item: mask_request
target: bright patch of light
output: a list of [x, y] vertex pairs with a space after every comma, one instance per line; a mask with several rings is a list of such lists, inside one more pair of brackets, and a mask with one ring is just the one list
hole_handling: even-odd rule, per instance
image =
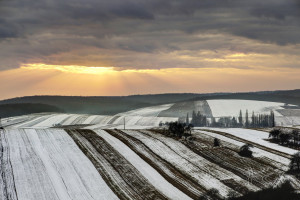
[[89, 67], [85, 66], [69, 65], [51, 65], [39, 63], [35, 63], [33, 64], [25, 64], [20, 67], [22, 68], [32, 70], [53, 70], [70, 73], [89, 74], [101, 74], [110, 72], [114, 71], [113, 67]]

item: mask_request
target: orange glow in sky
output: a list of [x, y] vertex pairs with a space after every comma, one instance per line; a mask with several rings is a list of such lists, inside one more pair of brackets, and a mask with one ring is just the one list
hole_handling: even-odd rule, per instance
[[71, 95], [94, 96], [117, 96], [135, 94], [164, 93], [187, 92], [219, 92], [252, 91], [254, 87], [258, 90], [283, 89], [299, 86], [300, 78], [300, 70], [296, 69], [292, 71], [283, 69], [277, 70], [255, 69], [217, 68], [175, 68], [142, 70], [127, 70], [119, 71], [114, 69], [114, 67], [96, 67], [53, 65], [37, 63], [22, 65], [19, 69], [8, 70], [0, 72], [0, 79], [3, 84], [0, 85], [1, 99], [11, 98], [17, 96], [42, 95]]

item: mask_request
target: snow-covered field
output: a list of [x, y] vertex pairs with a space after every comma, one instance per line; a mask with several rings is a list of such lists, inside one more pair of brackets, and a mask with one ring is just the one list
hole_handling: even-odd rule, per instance
[[267, 141], [268, 137], [269, 137], [269, 133], [262, 131], [253, 130], [249, 129], [235, 128], [208, 128], [206, 129], [213, 130], [223, 132], [224, 132], [251, 142], [256, 143], [263, 146], [291, 155], [297, 152], [298, 151], [287, 147], [286, 147]]
[[[245, 100], [225, 99], [221, 100], [207, 100], [208, 103], [211, 109], [212, 113], [214, 117], [231, 116], [238, 116], [241, 109], [243, 114], [245, 114], [246, 110], [248, 110], [250, 116], [253, 110], [255, 114], [269, 114], [271, 110], [283, 109], [284, 103], [272, 102], [263, 101]], [[276, 112], [275, 111], [275, 115], [282, 116], [282, 115]]]
[[[253, 156], [259, 158], [267, 158], [273, 161], [271, 163], [280, 169], [285, 170], [285, 171], [288, 170], [288, 166], [290, 162], [290, 161], [288, 158], [263, 150], [256, 147], [251, 148], [253, 152]], [[241, 142], [222, 135], [212, 132], [200, 130], [195, 130], [196, 134], [203, 134], [216, 138], [220, 139], [222, 141], [227, 142], [226, 146], [228, 146], [234, 149], [238, 149], [246, 143]]]
[[300, 127], [300, 116], [277, 116], [276, 119], [276, 125], [279, 126], [283, 126], [292, 127], [296, 126]]
[[4, 127], [27, 128], [33, 128], [40, 129], [54, 127], [58, 125], [60, 126], [77, 125], [86, 125], [89, 129], [106, 128], [123, 128], [124, 124], [124, 119], [127, 128], [148, 128], [160, 126], [159, 125], [160, 122], [166, 123], [165, 122], [177, 121], [178, 118], [164, 117], [153, 117], [133, 116], [117, 115], [113, 116], [97, 115], [91, 115], [69, 114], [51, 114], [33, 115], [23, 116], [22, 118], [18, 117], [14, 118], [10, 118], [8, 123], [5, 118], [2, 123]]
[[[196, 144], [200, 147], [202, 152], [209, 159], [198, 154], [195, 148], [182, 142], [148, 130], [127, 130], [123, 131], [109, 130], [120, 134], [113, 134], [100, 129], [90, 130], [86, 129], [66, 130], [59, 128], [41, 128], [41, 124], [48, 120], [41, 121], [32, 124], [38, 128], [25, 128], [9, 127], [0, 133], [1, 155], [0, 163], [1, 167], [0, 191], [1, 199], [8, 200], [12, 199], [27, 200], [51, 199], [55, 200], [82, 199], [151, 199], [152, 194], [159, 199], [192, 199], [204, 194], [211, 189], [216, 188], [221, 196], [226, 197], [229, 193], [234, 191], [241, 195], [246, 191], [255, 191], [270, 185], [277, 184], [284, 179], [290, 179], [296, 188], [300, 188], [300, 182], [292, 176], [287, 176], [283, 173], [288, 169], [289, 159], [272, 152], [257, 147], [253, 148], [254, 156], [253, 161], [245, 159], [240, 160], [238, 154], [233, 152], [245, 143], [232, 138], [212, 132], [196, 130], [194, 134], [199, 139]], [[291, 154], [294, 150], [278, 146], [263, 140], [267, 136], [265, 132], [241, 129], [215, 129], [213, 130], [228, 132], [234, 136], [242, 138], [276, 150]], [[209, 144], [212, 138], [219, 138], [222, 142], [233, 153], [223, 154], [222, 149], [212, 149]], [[97, 117], [84, 116], [84, 120], [94, 121]], [[60, 115], [59, 120], [66, 120], [67, 116]], [[75, 120], [80, 122], [82, 118], [70, 116]], [[49, 124], [55, 122], [51, 114]], [[248, 174], [254, 177], [249, 182]], [[220, 160], [223, 156], [223, 165]], [[259, 181], [262, 176], [263, 183]]]
[[123, 113], [118, 114], [118, 115], [131, 116], [135, 116], [152, 117], [157, 117], [161, 112], [170, 108], [174, 104], [165, 104], [163, 105], [147, 107], [130, 111]]
[[[241, 100], [209, 100], [195, 103], [191, 106], [186, 103], [169, 104], [144, 108], [130, 111], [111, 116], [78, 114], [44, 113], [27, 115], [2, 119], [4, 130], [0, 130], [0, 200], [61, 200], [140, 199], [196, 199], [205, 194], [212, 189], [217, 189], [221, 197], [226, 197], [229, 193], [244, 194], [248, 191], [256, 191], [272, 185], [276, 185], [285, 179], [291, 180], [295, 188], [300, 188], [300, 181], [293, 176], [284, 174], [288, 170], [289, 156], [298, 151], [267, 141], [269, 135], [267, 132], [238, 128], [207, 128], [203, 130], [195, 129], [193, 133], [195, 139], [192, 143], [162, 135], [162, 129], [156, 131], [150, 130], [165, 122], [178, 121], [178, 116], [187, 111], [192, 112], [191, 108], [201, 105], [201, 109], [215, 117], [226, 116], [237, 116], [241, 108], [244, 116], [246, 108], [250, 113], [267, 113], [271, 110], [275, 110], [277, 123], [287, 126], [300, 124], [299, 116], [281, 116], [289, 111], [277, 112], [278, 109], [284, 109], [284, 103]], [[253, 151], [253, 158], [241, 158], [238, 153], [239, 148], [247, 142], [254, 144]], [[214, 138], [221, 139], [222, 146], [217, 148], [211, 146]], [[178, 106], [181, 112], [175, 112]], [[164, 112], [166, 117], [159, 117]], [[126, 130], [122, 130], [125, 122]], [[177, 114], [172, 118], [172, 113]]]
[[[39, 130], [31, 129], [9, 129], [1, 133], [1, 138], [5, 138], [2, 142], [1, 146], [6, 146], [9, 157], [9, 162], [12, 168], [13, 174], [13, 180], [5, 180], [11, 182], [13, 181], [18, 200], [43, 200], [56, 199], [61, 200], [76, 199], [80, 200], [85, 199], [118, 199], [104, 181], [88, 158], [80, 150], [65, 131], [56, 129]], [[3, 200], [10, 199], [8, 196], [4, 196]]]
[[135, 166], [140, 173], [144, 175], [146, 179], [162, 193], [166, 196], [171, 199], [177, 200], [186, 199], [191, 199], [167, 181], [154, 169], [146, 162], [141, 158], [127, 146], [119, 140], [102, 130], [99, 130], [95, 132], [103, 138], [115, 149], [123, 156], [134, 166]]
[[[179, 148], [176, 152], [174, 148], [172, 148], [163, 142], [146, 134], [142, 134], [136, 131], [126, 131], [127, 134], [141, 141], [155, 153], [177, 168], [182, 171], [199, 184], [207, 190], [214, 188], [218, 188], [219, 191], [222, 196], [226, 196], [226, 195], [233, 190], [220, 181], [223, 180], [228, 179], [228, 177], [225, 169], [220, 169], [212, 163], [210, 163], [203, 158], [195, 154], [190, 150], [186, 148], [176, 141], [171, 142], [176, 146], [176, 144], [180, 145], [182, 149]], [[232, 175], [230, 178], [234, 179], [236, 175], [230, 174]], [[250, 187], [255, 188], [250, 183]]]

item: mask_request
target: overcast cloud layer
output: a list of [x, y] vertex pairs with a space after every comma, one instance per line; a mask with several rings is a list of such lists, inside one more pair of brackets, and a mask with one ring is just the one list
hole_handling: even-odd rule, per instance
[[[207, 68], [211, 67], [226, 68], [232, 67], [241, 69], [270, 67], [299, 68], [300, 38], [300, 0], [170, 0], [0, 0], [0, 70], [17, 68], [26, 63], [41, 63], [61, 65], [104, 66], [113, 66], [116, 70], [131, 69], [192, 68]], [[247, 55], [265, 55], [263, 64], [259, 62], [259, 57], [255, 57], [255, 64], [250, 60], [246, 62], [217, 62], [234, 58], [227, 57], [234, 53], [243, 53]], [[278, 58], [280, 62], [272, 63], [273, 58]], [[270, 59], [270, 63], [264, 62]]]

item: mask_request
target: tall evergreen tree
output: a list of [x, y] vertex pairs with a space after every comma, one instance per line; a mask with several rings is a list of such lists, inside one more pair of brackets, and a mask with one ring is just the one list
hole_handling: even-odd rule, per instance
[[238, 118], [240, 126], [243, 126], [243, 120], [242, 111], [240, 110], [239, 118]]
[[189, 125], [190, 124], [189, 121], [189, 113], [187, 113], [186, 120], [186, 124]]
[[233, 127], [237, 127], [238, 125], [237, 121], [235, 117], [233, 117], [231, 121], [231, 126]]
[[249, 121], [248, 114], [248, 110], [246, 110], [245, 119], [246, 117], [245, 122], [245, 127], [248, 128], [249, 126]]
[[253, 110], [252, 114], [252, 118], [251, 125], [253, 127], [255, 127], [256, 123], [255, 125], [255, 115]]
[[192, 119], [191, 123], [195, 126], [196, 126], [196, 121], [197, 115], [196, 117], [196, 113], [193, 109], [192, 115]]
[[270, 125], [268, 126], [272, 127], [275, 127], [275, 116], [273, 110], [271, 110], [270, 115]]

